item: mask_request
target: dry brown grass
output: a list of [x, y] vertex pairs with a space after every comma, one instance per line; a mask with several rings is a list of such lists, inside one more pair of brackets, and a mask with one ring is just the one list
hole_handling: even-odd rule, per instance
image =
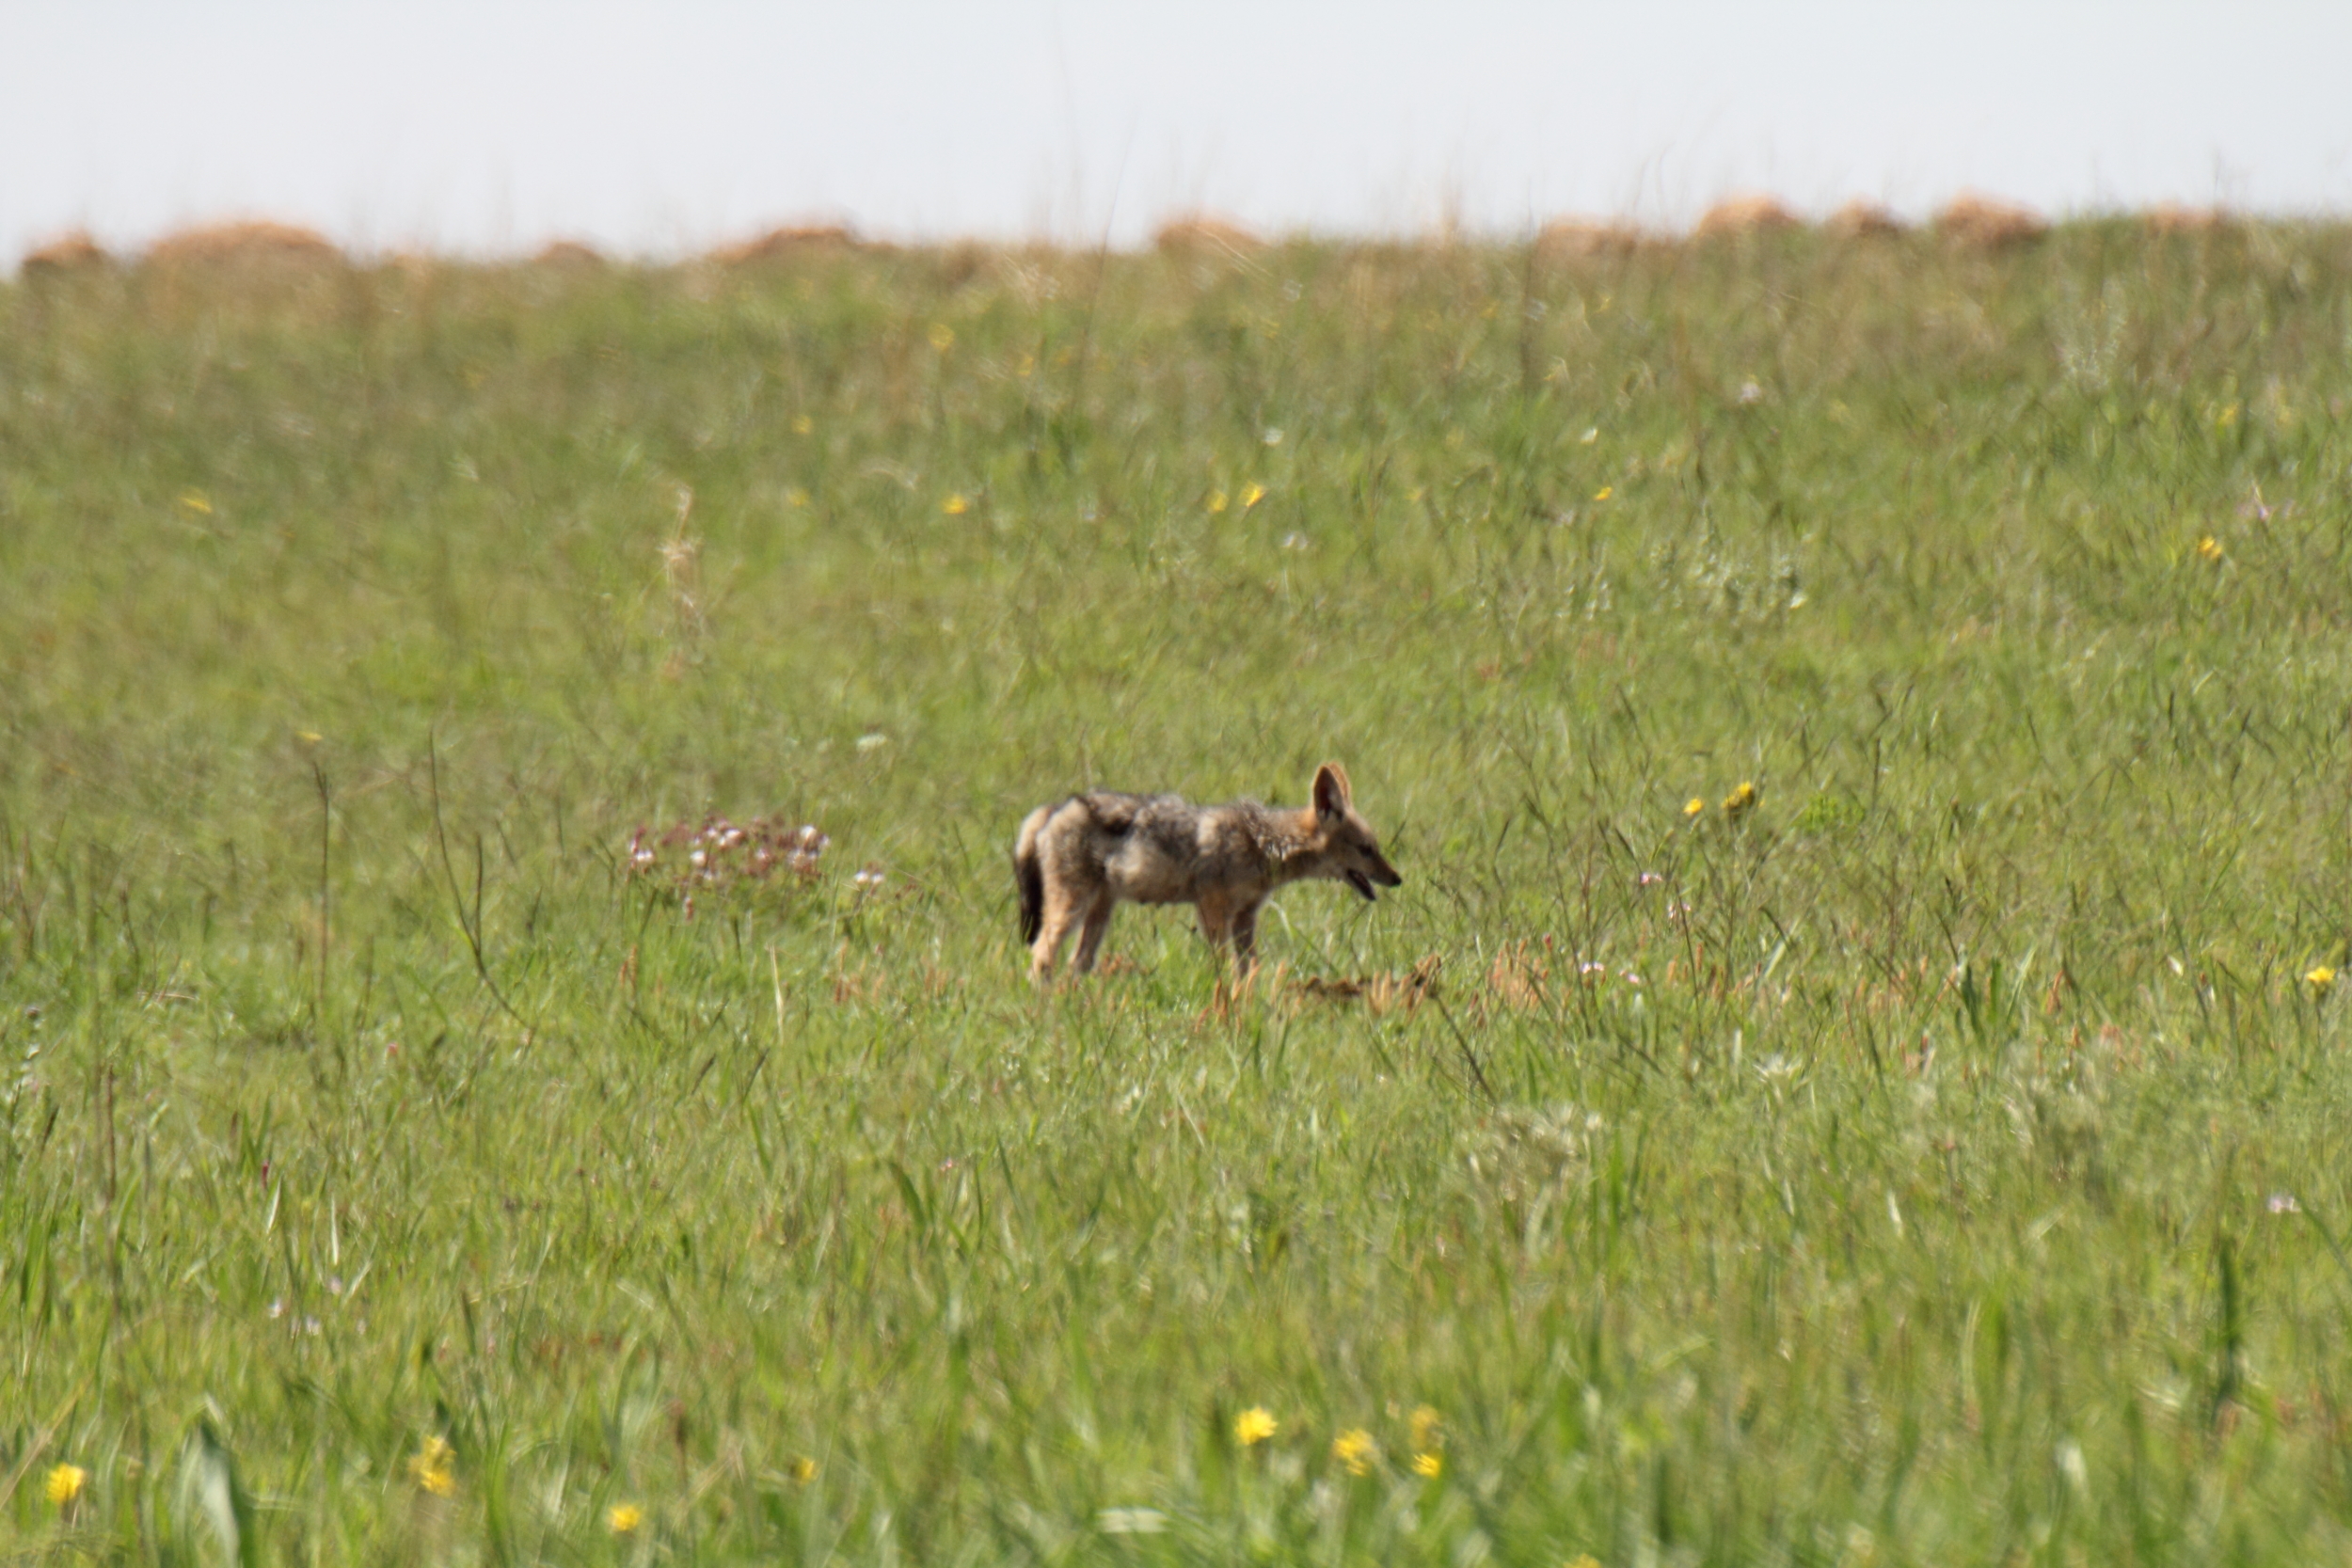
[[1901, 234], [1906, 227], [1895, 214], [1883, 205], [1861, 198], [1847, 202], [1829, 217], [1823, 225], [1824, 230], [1833, 236], [1843, 239], [1867, 239], [1890, 237]]
[[2145, 211], [2141, 215], [2142, 224], [2149, 233], [2157, 236], [2214, 233], [2226, 228], [2230, 221], [2228, 214], [2218, 207], [2192, 207], [2171, 203], [2161, 203]]
[[608, 264], [604, 254], [585, 243], [572, 240], [557, 240], [547, 245], [531, 259], [531, 265], [550, 270], [573, 272], [599, 269]]
[[342, 264], [344, 255], [322, 234], [305, 228], [262, 219], [204, 226], [180, 231], [156, 243], [146, 254], [145, 261], [152, 266], [234, 269], [331, 266]]
[[1220, 255], [1237, 257], [1251, 256], [1267, 248], [1267, 242], [1257, 234], [1233, 221], [1204, 214], [1193, 214], [1175, 217], [1162, 224], [1153, 235], [1153, 248], [1166, 255], [1197, 257]]
[[1727, 198], [1709, 208], [1697, 223], [1693, 237], [1706, 240], [1783, 231], [1802, 227], [1802, 219], [1775, 198], [1762, 194], [1745, 194]]
[[24, 275], [74, 273], [103, 268], [112, 264], [113, 259], [86, 230], [74, 230], [53, 239], [31, 251], [23, 259], [22, 269]]
[[1310, 977], [1289, 979], [1287, 990], [1303, 1001], [1336, 1002], [1361, 1001], [1373, 1014], [1415, 1010], [1422, 1002], [1437, 993], [1438, 974], [1443, 962], [1442, 954], [1433, 954], [1423, 958], [1407, 972], [1356, 977]]
[[1534, 244], [1537, 256], [1549, 261], [1628, 256], [1657, 243], [1655, 237], [1629, 223], [1565, 217], [1547, 224], [1538, 232]]
[[780, 227], [745, 241], [712, 251], [707, 260], [723, 266], [755, 265], [803, 260], [811, 257], [843, 255], [872, 248], [850, 228], [840, 224], [815, 224]]
[[1504, 1008], [1519, 1011], [1540, 1010], [1547, 1003], [1550, 971], [1548, 954], [1522, 939], [1504, 943], [1498, 951], [1487, 974], [1488, 990]]
[[2048, 222], [2032, 210], [1974, 193], [1963, 193], [1942, 209], [1933, 220], [1937, 233], [1960, 247], [1981, 250], [2002, 250], [2037, 241], [2048, 231]]

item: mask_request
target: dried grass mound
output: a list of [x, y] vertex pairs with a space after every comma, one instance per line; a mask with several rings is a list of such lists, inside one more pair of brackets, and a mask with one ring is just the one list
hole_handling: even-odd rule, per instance
[[783, 226], [743, 242], [713, 251], [709, 259], [720, 265], [732, 267], [800, 261], [818, 256], [845, 255], [866, 247], [850, 228], [840, 224]]
[[603, 254], [585, 243], [570, 240], [557, 240], [547, 245], [531, 259], [530, 264], [535, 268], [561, 271], [585, 271], [602, 269], [608, 262]]
[[1629, 256], [1651, 243], [1651, 237], [1632, 224], [1565, 217], [1547, 224], [1539, 230], [1534, 243], [1538, 257], [1549, 260], [1563, 260]]
[[1856, 198], [1842, 205], [1824, 224], [1824, 230], [1834, 237], [1853, 240], [1886, 238], [1901, 234], [1906, 227], [1891, 210], [1876, 202]]
[[2048, 222], [2027, 208], [1964, 192], [1939, 212], [1934, 220], [1936, 231], [1949, 242], [1967, 248], [1991, 251], [2011, 248], [2039, 240], [2048, 231]]
[[1162, 254], [1180, 256], [1249, 256], [1267, 248], [1265, 240], [1232, 221], [1206, 214], [1194, 214], [1178, 217], [1164, 223], [1153, 234], [1153, 247]]
[[2154, 236], [2199, 235], [2215, 233], [2228, 227], [2229, 215], [2218, 207], [2191, 207], [2171, 203], [2161, 203], [2141, 214], [2145, 231]]
[[114, 259], [86, 231], [75, 230], [47, 242], [27, 254], [23, 260], [22, 270], [26, 276], [69, 274], [103, 269], [111, 265]]
[[266, 267], [320, 267], [342, 264], [342, 253], [324, 236], [309, 229], [268, 221], [246, 221], [201, 227], [182, 231], [159, 241], [145, 255], [150, 264], [171, 267], [245, 268]]
[[1694, 237], [1706, 240], [1786, 231], [1802, 226], [1801, 218], [1771, 196], [1752, 194], [1728, 198], [1705, 212], [1694, 230]]
[[1425, 1000], [1438, 993], [1438, 974], [1443, 962], [1443, 954], [1426, 956], [1408, 972], [1359, 977], [1318, 977], [1288, 978], [1289, 992], [1303, 1001], [1336, 1003], [1361, 1001], [1374, 1014], [1414, 1010]]

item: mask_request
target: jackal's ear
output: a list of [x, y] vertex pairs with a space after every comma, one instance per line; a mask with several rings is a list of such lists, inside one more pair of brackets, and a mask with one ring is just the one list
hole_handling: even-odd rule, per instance
[[1315, 813], [1319, 819], [1331, 820], [1344, 816], [1350, 806], [1351, 795], [1349, 784], [1343, 768], [1336, 763], [1326, 763], [1320, 767], [1313, 781], [1312, 797]]

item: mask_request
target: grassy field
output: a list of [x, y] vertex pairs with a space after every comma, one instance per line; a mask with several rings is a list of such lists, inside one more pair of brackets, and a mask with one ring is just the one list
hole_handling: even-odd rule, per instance
[[[751, 267], [89, 272], [0, 286], [0, 1554], [33, 1561], [1604, 1564], [2313, 1563], [2352, 1552], [2352, 1037], [2332, 970], [2352, 956], [2352, 230], [2266, 226], [2169, 237], [2083, 222], [2009, 256], [1801, 233], [1571, 261], [1504, 248], [1285, 246], [1248, 259], [861, 252]], [[1123, 911], [1097, 981], [1040, 995], [1023, 980], [1007, 851], [1027, 808], [1089, 784], [1298, 802], [1323, 759], [1341, 759], [1406, 883], [1373, 907], [1326, 884], [1285, 893], [1261, 934], [1269, 970], [1232, 995], [1181, 911]], [[765, 832], [775, 858], [673, 841], [712, 815]]]

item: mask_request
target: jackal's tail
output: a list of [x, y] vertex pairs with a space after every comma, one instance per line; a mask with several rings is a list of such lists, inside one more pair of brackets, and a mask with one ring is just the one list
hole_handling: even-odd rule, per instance
[[1044, 893], [1043, 875], [1037, 844], [1039, 834], [1052, 815], [1052, 807], [1040, 807], [1026, 817], [1021, 827], [1014, 852], [1014, 864], [1019, 898], [1020, 933], [1024, 943], [1034, 943], [1041, 930]]

